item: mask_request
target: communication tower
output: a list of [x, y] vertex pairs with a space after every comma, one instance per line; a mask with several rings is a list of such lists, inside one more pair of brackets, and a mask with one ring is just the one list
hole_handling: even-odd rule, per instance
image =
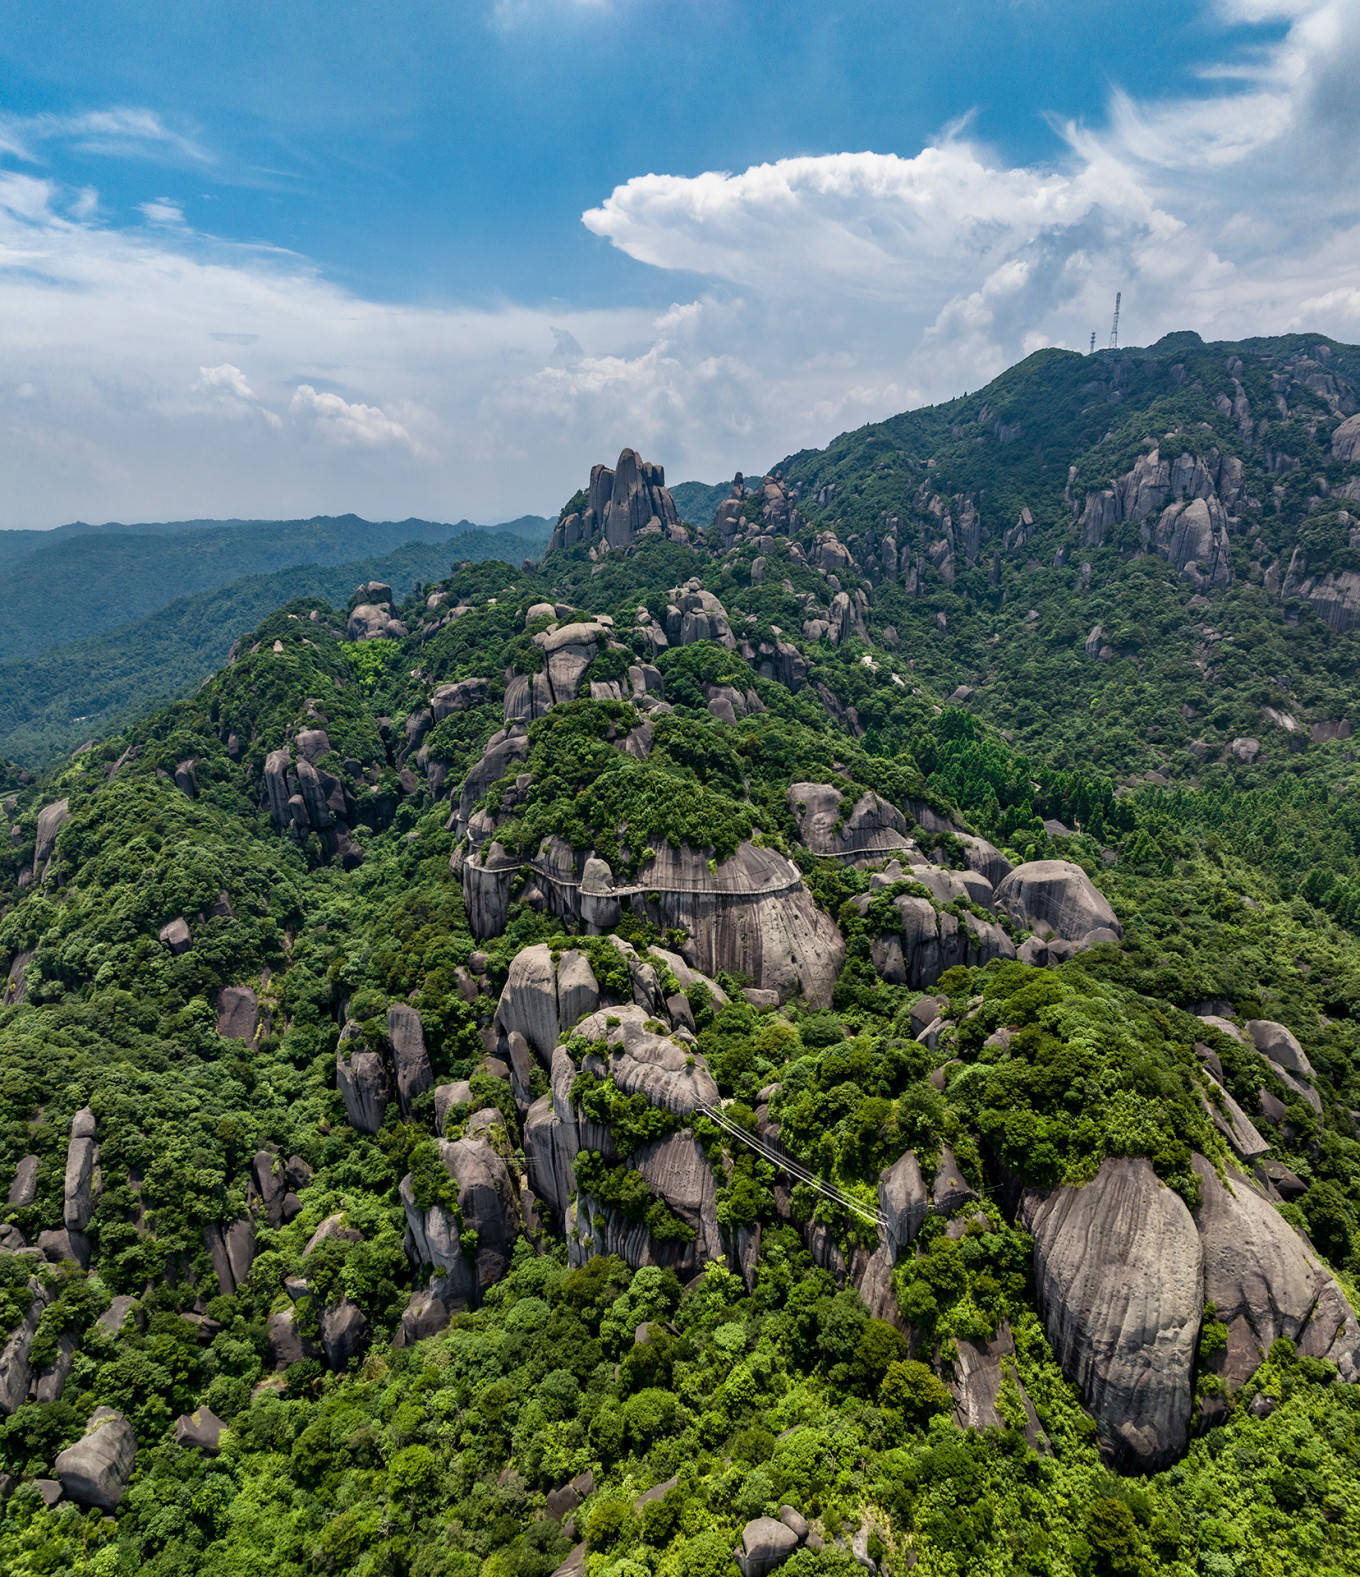
[[1088, 354], [1093, 354], [1094, 352], [1096, 339], [1096, 331], [1092, 330], [1090, 336], [1090, 344]]
[[1117, 292], [1111, 329], [1109, 339], [1108, 348], [1112, 350], [1118, 348], [1118, 336], [1120, 309], [1122, 298], [1122, 292]]

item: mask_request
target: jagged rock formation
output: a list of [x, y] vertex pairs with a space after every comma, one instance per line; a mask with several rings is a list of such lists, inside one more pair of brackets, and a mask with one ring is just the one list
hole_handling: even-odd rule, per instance
[[288, 744], [269, 752], [264, 762], [262, 802], [276, 827], [302, 842], [311, 832], [317, 835], [328, 858], [339, 860], [347, 869], [362, 862], [362, 852], [351, 836], [358, 814], [353, 793], [337, 775], [316, 765], [311, 757], [319, 752], [316, 743], [298, 736], [298, 760], [294, 764]]
[[656, 536], [683, 541], [689, 539], [672, 498], [664, 483], [664, 468], [643, 462], [632, 448], [624, 448], [613, 471], [600, 463], [592, 468], [587, 502], [583, 510], [563, 515], [554, 530], [549, 549], [567, 548], [599, 538], [602, 550], [623, 550], [642, 536]]
[[[982, 965], [996, 958], [1015, 958], [1015, 945], [1000, 925], [982, 920], [967, 910], [960, 916], [937, 908], [931, 898], [901, 894], [891, 901], [898, 918], [898, 930], [879, 933], [872, 938], [871, 953], [875, 969], [889, 983], [927, 990], [949, 969], [957, 965]], [[862, 914], [868, 915], [872, 894], [864, 894], [853, 901]], [[948, 897], [966, 896], [966, 890]]]

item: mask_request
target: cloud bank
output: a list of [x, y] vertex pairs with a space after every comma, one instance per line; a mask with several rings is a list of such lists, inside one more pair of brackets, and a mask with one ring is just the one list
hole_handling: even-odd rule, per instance
[[[296, 255], [216, 243], [175, 206], [148, 194], [139, 226], [116, 229], [101, 219], [97, 193], [66, 190], [25, 168], [0, 170], [0, 311], [6, 354], [0, 373], [0, 525], [52, 525], [63, 519], [358, 511], [372, 515], [496, 518], [556, 506], [597, 461], [630, 442], [680, 476], [720, 477], [912, 405], [974, 388], [1019, 357], [1046, 344], [1083, 348], [1092, 328], [1103, 343], [1115, 290], [1123, 289], [1126, 337], [1142, 343], [1187, 326], [1211, 338], [1302, 329], [1360, 338], [1360, 294], [1354, 263], [1360, 241], [1360, 102], [1349, 88], [1360, 66], [1360, 10], [1348, 0], [1225, 0], [1225, 20], [1282, 28], [1279, 41], [1206, 73], [1199, 95], [1147, 104], [1116, 93], [1101, 126], [1060, 125], [1063, 154], [1045, 168], [1009, 165], [960, 126], [910, 157], [865, 151], [781, 160], [735, 172], [638, 175], [582, 216], [589, 231], [675, 287], [663, 310], [386, 305], [345, 292]], [[119, 110], [117, 125], [63, 131], [61, 135], [133, 135], [157, 146], [156, 117]], [[36, 146], [35, 128], [0, 123], [0, 150]]]

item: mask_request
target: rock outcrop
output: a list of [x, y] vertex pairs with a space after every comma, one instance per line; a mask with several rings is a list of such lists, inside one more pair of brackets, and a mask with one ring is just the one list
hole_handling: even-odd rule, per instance
[[40, 879], [54, 850], [57, 836], [61, 828], [69, 818], [69, 800], [63, 799], [46, 806], [41, 810], [37, 819], [32, 877], [36, 881]]
[[742, 1530], [740, 1547], [735, 1551], [735, 1558], [743, 1577], [766, 1577], [786, 1560], [798, 1549], [800, 1541], [797, 1532], [780, 1520], [766, 1516], [749, 1521]]
[[28, 1398], [32, 1376], [29, 1354], [42, 1314], [51, 1299], [48, 1292], [36, 1278], [31, 1278], [26, 1286], [30, 1301], [25, 1316], [9, 1336], [0, 1352], [0, 1413], [8, 1417]]
[[604, 546], [613, 550], [625, 549], [641, 536], [656, 536], [686, 541], [688, 534], [682, 526], [673, 499], [664, 484], [664, 468], [642, 461], [634, 450], [625, 447], [612, 470], [600, 463], [592, 468], [587, 502], [583, 510], [564, 515], [558, 522], [551, 539], [550, 549], [567, 548], [599, 538]]
[[251, 986], [240, 985], [223, 987], [217, 997], [217, 1031], [223, 1038], [240, 1040], [253, 1047], [259, 1029], [260, 1013], [257, 993]]
[[99, 1189], [95, 1115], [86, 1107], [77, 1112], [73, 1118], [67, 1154], [64, 1182], [63, 1222], [68, 1232], [83, 1233], [92, 1216]]
[[[413, 1264], [431, 1266], [436, 1274], [438, 1295], [448, 1307], [477, 1303], [487, 1288], [505, 1275], [514, 1241], [522, 1227], [518, 1192], [505, 1163], [486, 1138], [464, 1138], [456, 1141], [438, 1140], [439, 1155], [450, 1182], [452, 1199], [420, 1197], [412, 1174], [403, 1179], [399, 1190], [407, 1220], [406, 1251]], [[475, 1245], [463, 1243], [463, 1232], [475, 1233]]]
[[389, 1006], [387, 1017], [387, 1033], [392, 1052], [397, 1094], [403, 1117], [410, 1119], [417, 1097], [433, 1087], [433, 1073], [425, 1042], [419, 1013], [407, 1004], [395, 1003]]
[[[1016, 948], [1002, 927], [965, 911], [961, 917], [937, 908], [931, 899], [902, 894], [891, 901], [899, 922], [897, 930], [878, 933], [871, 941], [871, 954], [875, 969], [885, 981], [919, 990], [928, 989], [950, 968], [958, 965], [981, 966], [997, 958], [1015, 958]], [[866, 893], [853, 901], [861, 913], [867, 914], [872, 896]]]
[[380, 1052], [364, 1046], [358, 1024], [349, 1021], [342, 1031], [337, 1048], [337, 1086], [344, 1102], [347, 1117], [351, 1126], [361, 1132], [376, 1134], [381, 1127], [389, 1094], [389, 1081], [385, 1060]]
[[102, 1406], [95, 1409], [81, 1439], [58, 1455], [55, 1465], [55, 1474], [66, 1496], [80, 1505], [110, 1512], [115, 1511], [122, 1500], [136, 1457], [136, 1441], [132, 1427], [123, 1414], [114, 1409]]
[[1225, 1183], [1201, 1156], [1192, 1161], [1202, 1187], [1194, 1218], [1203, 1248], [1204, 1298], [1215, 1306], [1216, 1318], [1227, 1327], [1227, 1344], [1218, 1361], [1220, 1373], [1230, 1389], [1237, 1389], [1253, 1374], [1277, 1337], [1287, 1337], [1303, 1352], [1336, 1362], [1344, 1381], [1360, 1380], [1360, 1326], [1336, 1283], [1304, 1241], [1266, 1197], [1249, 1180], [1238, 1176]]
[[1107, 1159], [1094, 1180], [1081, 1188], [1061, 1187], [1043, 1195], [1028, 1191], [1021, 1201], [1021, 1219], [1033, 1236], [1037, 1301], [1053, 1349], [1068, 1377], [1078, 1386], [1097, 1423], [1103, 1447], [1124, 1467], [1150, 1471], [1176, 1459], [1186, 1447], [1192, 1406], [1191, 1375], [1202, 1310], [1203, 1252], [1192, 1216], [1180, 1197], [1160, 1183], [1146, 1159]]
[[175, 1422], [174, 1435], [176, 1444], [183, 1449], [199, 1450], [210, 1457], [219, 1454], [222, 1431], [225, 1426], [206, 1404], [193, 1412], [180, 1415]]
[[1080, 866], [1064, 860], [1041, 860], [1016, 866], [995, 891], [997, 907], [1038, 935], [1051, 935], [1061, 940], [1080, 941], [1096, 930], [1108, 930], [1121, 937], [1122, 927], [1109, 904]]
[[906, 816], [875, 793], [867, 792], [851, 805], [845, 804], [846, 796], [833, 785], [799, 782], [790, 785], [787, 798], [797, 823], [800, 842], [814, 854], [845, 860], [863, 860], [913, 854], [917, 848], [907, 835]]

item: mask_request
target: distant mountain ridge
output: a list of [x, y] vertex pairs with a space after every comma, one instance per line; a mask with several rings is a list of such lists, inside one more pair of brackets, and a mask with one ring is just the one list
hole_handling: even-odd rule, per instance
[[381, 556], [411, 542], [435, 543], [481, 529], [465, 520], [452, 524], [415, 519], [372, 523], [354, 515], [299, 520], [159, 523], [141, 526], [67, 527], [23, 543], [24, 551], [6, 561], [0, 541], [0, 562], [6, 565], [11, 594], [41, 616], [8, 622], [0, 631], [0, 658], [25, 656], [132, 622], [185, 595], [302, 564], [327, 565]]
[[[418, 520], [371, 527], [382, 536], [419, 528], [415, 534], [377, 553], [341, 562], [293, 562], [265, 573], [239, 575], [158, 603], [139, 617], [125, 618], [110, 627], [91, 614], [93, 632], [0, 662], [0, 755], [35, 768], [87, 740], [123, 725], [199, 683], [225, 659], [232, 640], [280, 604], [307, 594], [343, 604], [357, 583], [376, 578], [402, 587], [443, 577], [456, 562], [502, 557], [516, 564], [543, 551], [549, 522], [529, 515], [510, 524], [516, 529], [441, 526]], [[143, 537], [151, 543], [173, 527], [141, 527], [105, 541], [120, 544]], [[355, 515], [299, 524], [371, 528]], [[60, 556], [30, 555], [15, 567], [20, 571], [36, 557], [47, 566], [65, 562]], [[89, 536], [67, 537], [66, 544], [80, 543], [82, 561], [89, 564]], [[60, 586], [64, 595], [69, 578], [49, 584], [48, 597]], [[296, 523], [248, 523], [263, 530]], [[184, 522], [185, 537], [202, 523]], [[128, 611], [145, 598], [131, 596]], [[75, 621], [60, 619], [63, 630]], [[434, 529], [447, 535], [428, 538]]]

